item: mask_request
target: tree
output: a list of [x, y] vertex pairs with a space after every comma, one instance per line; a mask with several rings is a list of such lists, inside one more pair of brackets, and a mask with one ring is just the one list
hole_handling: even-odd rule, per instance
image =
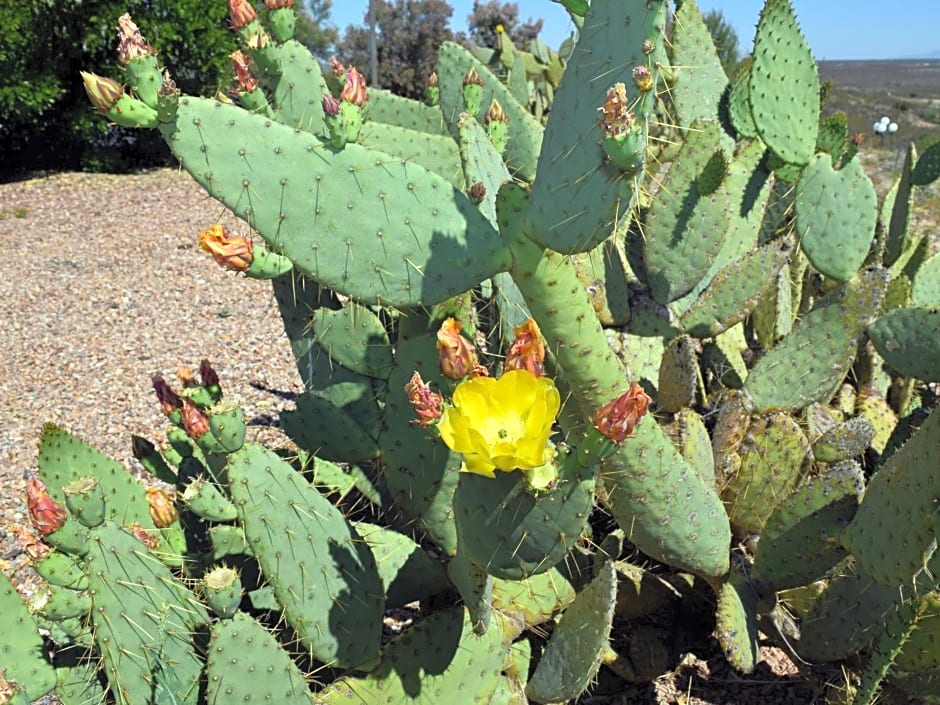
[[721, 10], [710, 10], [703, 17], [704, 23], [713, 40], [721, 63], [726, 74], [729, 78], [733, 77], [740, 59], [739, 44], [739, 39], [734, 29], [726, 19]]
[[143, 154], [145, 163], [166, 163], [170, 154], [156, 131], [132, 131], [108, 126], [106, 121], [95, 114], [85, 94], [79, 71], [87, 70], [117, 78], [123, 75], [116, 58], [118, 17], [128, 11], [148, 41], [157, 48], [162, 62], [173, 70], [173, 79], [184, 92], [210, 95], [227, 84], [230, 71], [228, 55], [237, 45], [228, 25], [226, 3], [207, 3], [202, 0], [89, 0], [82, 2], [48, 2], [44, 0], [28, 0], [14, 3], [0, 3], [0, 24], [4, 35], [0, 48], [0, 139], [4, 144], [3, 172], [21, 169], [117, 166], [125, 155], [134, 155], [135, 162], [123, 166], [136, 166]]
[[326, 62], [333, 52], [338, 36], [338, 29], [329, 23], [331, 8], [332, 4], [331, 0], [309, 0], [306, 4], [294, 6], [297, 11], [297, 21], [294, 38], [306, 46], [317, 59]]
[[[376, 38], [379, 85], [397, 94], [418, 99], [423, 98], [427, 79], [434, 68], [439, 47], [445, 41], [453, 41], [455, 37], [448, 24], [453, 10], [445, 0], [397, 0], [393, 3], [388, 0], [375, 0]], [[369, 63], [369, 29], [365, 26], [348, 26], [337, 46], [337, 55], [340, 60], [366, 73]]]
[[501, 24], [509, 37], [519, 48], [526, 48], [529, 42], [537, 37], [543, 26], [543, 19], [534, 20], [530, 19], [525, 23], [518, 25], [518, 5], [512, 2], [504, 3], [499, 0], [491, 0], [485, 3], [475, 0], [472, 12], [467, 18], [470, 39], [479, 46], [492, 47], [496, 46], [495, 27]]

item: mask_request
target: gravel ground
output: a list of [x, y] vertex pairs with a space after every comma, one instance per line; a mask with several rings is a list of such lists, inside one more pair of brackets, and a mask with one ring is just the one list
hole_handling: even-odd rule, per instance
[[140, 434], [159, 444], [166, 427], [151, 386], [151, 377], [160, 372], [172, 382], [180, 365], [194, 369], [207, 357], [217, 369], [227, 396], [241, 399], [251, 425], [248, 438], [276, 444], [284, 439], [274, 424], [278, 413], [301, 388], [269, 284], [225, 272], [198, 245], [198, 233], [218, 221], [243, 233], [246, 229], [188, 176], [170, 169], [127, 176], [64, 173], [0, 185], [0, 241], [13, 267], [0, 281], [0, 360], [0, 568], [21, 578], [23, 557], [8, 527], [25, 522], [25, 479], [36, 472], [37, 442], [44, 422], [55, 423], [91, 443], [132, 470], [138, 469], [130, 451], [130, 433]]

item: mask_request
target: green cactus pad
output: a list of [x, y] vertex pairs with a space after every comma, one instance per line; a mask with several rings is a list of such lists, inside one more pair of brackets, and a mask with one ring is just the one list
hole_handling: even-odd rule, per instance
[[210, 542], [212, 546], [212, 558], [217, 561], [227, 556], [242, 555], [251, 555], [252, 552], [244, 533], [240, 527], [226, 524], [211, 526], [208, 531]]
[[206, 701], [210, 703], [233, 703], [274, 702], [285, 705], [310, 705], [311, 697], [304, 674], [271, 633], [249, 615], [239, 611], [232, 618], [218, 621], [212, 627], [206, 662]]
[[940, 142], [935, 142], [926, 148], [917, 160], [916, 164], [911, 173], [911, 182], [913, 185], [924, 186], [930, 184], [940, 176]]
[[319, 660], [341, 667], [369, 666], [377, 659], [384, 593], [382, 584], [372, 553], [340, 511], [310, 485], [287, 463], [276, 454], [259, 446], [249, 444], [230, 456], [226, 469], [231, 497], [239, 511], [239, 520], [247, 539], [289, 622], [303, 645]]
[[593, 503], [594, 474], [589, 470], [580, 470], [575, 474], [576, 463], [572, 461], [571, 478], [560, 480], [551, 490], [533, 491], [520, 471], [499, 472], [492, 478], [467, 472], [461, 473], [454, 497], [454, 508], [460, 551], [469, 560], [496, 577], [507, 579], [520, 579], [549, 570], [573, 548], [581, 536]]
[[897, 656], [908, 642], [914, 630], [924, 603], [916, 600], [901, 603], [885, 616], [883, 627], [874, 640], [853, 701], [853, 705], [872, 705], [879, 694], [881, 685]]
[[752, 67], [752, 58], [748, 55], [740, 63], [732, 80], [729, 95], [728, 110], [731, 123], [737, 133], [742, 137], [753, 138], [759, 135], [751, 113], [749, 92], [750, 88], [750, 79]]
[[856, 512], [864, 486], [864, 477], [860, 466], [854, 462], [836, 464], [821, 474], [810, 477], [773, 509], [762, 531], [753, 569], [754, 574], [769, 583], [775, 591], [799, 587], [821, 578], [848, 555], [838, 542], [840, 533]]
[[715, 490], [698, 472], [685, 461], [651, 415], [647, 413], [635, 428], [635, 437], [626, 440], [612, 457], [605, 460], [600, 477], [606, 493], [606, 503], [618, 524], [641, 551], [678, 568], [709, 576], [722, 576], [728, 571], [731, 534], [727, 515]]
[[39, 626], [18, 594], [13, 584], [5, 573], [0, 573], [0, 612], [3, 616], [4, 634], [3, 644], [0, 648], [0, 660], [5, 670], [4, 677], [19, 684], [26, 691], [28, 702], [36, 700], [52, 690], [56, 684], [56, 672], [46, 656], [43, 639], [39, 632]]
[[912, 179], [912, 173], [917, 157], [916, 145], [910, 143], [905, 153], [905, 158], [900, 175], [885, 198], [882, 208], [888, 211], [882, 214], [883, 220], [887, 222], [887, 232], [885, 236], [884, 265], [893, 267], [905, 251], [910, 247], [912, 236], [909, 226], [914, 194]]
[[928, 382], [940, 380], [940, 306], [895, 309], [874, 321], [869, 327], [868, 332], [877, 351], [889, 365], [901, 373]]
[[350, 462], [366, 462], [379, 456], [381, 450], [376, 440], [381, 412], [370, 382], [340, 382], [325, 389], [306, 392], [296, 398], [296, 410], [286, 410], [280, 414], [280, 422], [285, 432], [301, 448], [328, 460]]
[[483, 634], [488, 629], [492, 616], [492, 595], [494, 578], [482, 568], [474, 564], [465, 558], [459, 549], [457, 555], [452, 557], [447, 566], [447, 574], [451, 582], [458, 592], [462, 601], [469, 613], [476, 634]]
[[894, 662], [894, 670], [906, 672], [923, 672], [940, 667], [940, 635], [937, 630], [940, 625], [940, 594], [933, 592], [918, 598], [922, 603], [918, 608], [919, 613], [916, 628], [911, 634], [908, 641]]
[[[471, 68], [475, 69], [484, 82], [481, 104], [486, 109], [494, 98], [499, 102], [509, 119], [509, 139], [503, 156], [510, 171], [517, 177], [530, 182], [535, 178], [536, 167], [542, 144], [542, 125], [512, 95], [510, 91], [486, 66], [460, 45], [444, 41], [438, 52], [437, 71], [440, 85], [441, 107], [452, 134], [456, 137], [456, 122], [460, 113], [464, 111], [461, 92], [464, 77]], [[473, 115], [478, 121], [483, 119], [483, 115]]]
[[940, 306], [940, 252], [930, 257], [919, 267], [914, 279], [911, 295], [912, 303], [917, 306]]
[[672, 426], [669, 430], [675, 444], [687, 462], [698, 471], [699, 475], [709, 482], [714, 482], [715, 478], [714, 457], [708, 430], [701, 415], [693, 409], [682, 409], [676, 413]]
[[861, 455], [869, 446], [874, 435], [874, 429], [870, 421], [862, 415], [848, 419], [828, 430], [813, 443], [813, 452], [817, 461], [826, 462], [833, 462], [850, 459]]
[[366, 123], [362, 128], [358, 141], [361, 146], [399, 158], [405, 162], [417, 164], [440, 176], [458, 190], [463, 190], [465, 179], [457, 146], [450, 135], [437, 135], [414, 131], [394, 124]]
[[936, 409], [916, 433], [897, 451], [891, 456], [871, 480], [863, 502], [852, 522], [842, 535], [842, 543], [873, 578], [886, 585], [901, 585], [910, 582], [934, 550], [936, 538], [931, 524], [936, 499], [940, 495], [940, 423], [940, 413]]
[[275, 108], [275, 114], [278, 120], [291, 128], [314, 134], [322, 135], [327, 133], [325, 118], [322, 106], [322, 96], [329, 92], [318, 62], [306, 47], [297, 40], [292, 39], [277, 47], [278, 61], [278, 73], [270, 77], [269, 93]]
[[796, 223], [802, 249], [816, 269], [828, 276], [840, 281], [846, 281], [856, 273], [866, 259], [874, 237], [877, 214], [877, 199], [874, 187], [858, 159], [854, 159], [837, 171], [832, 168], [832, 156], [823, 153], [815, 156], [803, 170], [796, 187]]
[[617, 581], [613, 561], [604, 561], [594, 578], [577, 596], [567, 609], [556, 626], [526, 687], [526, 694], [530, 700], [540, 703], [564, 702], [575, 698], [588, 688], [599, 668], [607, 645], [614, 613]]
[[[612, 0], [593, 0], [580, 35], [553, 101], [538, 165], [538, 178], [533, 187], [531, 208], [532, 238], [550, 250], [568, 253], [589, 251], [610, 235], [618, 218], [632, 208], [634, 195], [632, 181], [640, 175], [622, 172], [608, 157], [600, 143], [604, 136], [598, 125], [598, 109], [606, 103], [608, 90], [619, 81], [626, 83], [628, 100], [635, 108], [641, 161], [646, 147], [647, 119], [652, 109], [658, 71], [655, 61], [664, 62], [666, 3], [659, 0], [620, 2]], [[630, 77], [630, 71], [637, 66], [650, 67], [654, 90], [642, 93]], [[643, 51], [643, 42], [648, 39], [654, 44], [654, 54], [647, 56]]]
[[714, 337], [747, 318], [756, 307], [763, 293], [772, 286], [778, 274], [789, 259], [790, 251], [789, 243], [784, 240], [772, 242], [746, 254], [717, 273], [699, 297], [680, 317], [679, 324], [690, 335], [701, 337]]
[[449, 584], [444, 566], [405, 534], [376, 525], [363, 522], [353, 522], [354, 527], [361, 538], [369, 547], [374, 557], [384, 589], [386, 609], [401, 607], [416, 600], [424, 600], [446, 589]]
[[745, 532], [761, 532], [770, 512], [792, 492], [805, 473], [812, 458], [810, 445], [797, 421], [791, 415], [781, 412], [770, 412], [753, 420], [737, 451], [742, 463], [735, 476], [725, 479], [722, 496], [726, 503], [732, 525]]
[[492, 597], [493, 608], [509, 616], [519, 616], [528, 628], [545, 622], [564, 609], [574, 600], [582, 575], [573, 575], [566, 560], [548, 571], [519, 580], [494, 579]]
[[272, 249], [289, 257], [300, 270], [327, 287], [365, 302], [405, 305], [437, 303], [510, 266], [508, 253], [495, 231], [468, 199], [440, 177], [401, 159], [351, 144], [337, 151], [309, 135], [230, 106], [206, 99], [182, 98], [175, 123], [163, 127], [165, 138], [184, 166], [208, 192], [251, 223]]
[[790, 334], [758, 360], [752, 369], [744, 388], [757, 411], [776, 408], [799, 410], [815, 401], [827, 399], [835, 392], [855, 357], [859, 338], [869, 320], [879, 309], [887, 284], [887, 272], [876, 268], [862, 272], [797, 322]]
[[693, 407], [698, 386], [700, 375], [694, 341], [689, 336], [683, 335], [674, 339], [667, 344], [660, 364], [656, 400], [661, 409], [674, 414], [684, 407]]
[[458, 145], [466, 181], [463, 187], [468, 190], [476, 184], [480, 184], [485, 190], [485, 194], [478, 206], [481, 211], [494, 226], [497, 222], [496, 209], [496, 200], [502, 184], [511, 181], [511, 176], [499, 153], [493, 145], [482, 125], [472, 116], [466, 113], [461, 113], [456, 120]]
[[752, 673], [757, 664], [758, 656], [757, 595], [747, 577], [738, 571], [733, 571], [727, 580], [722, 583], [718, 590], [715, 634], [729, 664], [742, 673]]
[[58, 551], [52, 551], [46, 557], [35, 562], [33, 566], [37, 573], [45, 580], [52, 585], [79, 590], [87, 589], [87, 576], [79, 559], [69, 554]]
[[792, 164], [807, 164], [813, 155], [816, 146], [820, 105], [820, 86], [816, 62], [799, 28], [789, 0], [768, 0], [762, 9], [754, 42], [749, 79], [748, 94], [752, 117], [758, 133], [765, 144], [783, 161]]
[[717, 122], [700, 121], [691, 127], [674, 162], [663, 179], [662, 186], [645, 217], [643, 255], [647, 278], [653, 297], [662, 304], [667, 304], [686, 294], [704, 279], [722, 246], [729, 221], [729, 208], [722, 191], [706, 193], [703, 182], [724, 179], [727, 168], [719, 143], [720, 128]]
[[720, 101], [728, 82], [715, 48], [714, 43], [695, 0], [681, 3], [674, 17], [675, 29], [672, 36], [671, 51], [671, 63], [674, 68], [675, 84], [671, 86], [670, 95], [674, 103], [680, 127], [688, 127], [697, 119], [714, 120], [718, 119]]
[[449, 133], [440, 108], [432, 107], [420, 102], [397, 95], [387, 90], [368, 87], [368, 99], [364, 107], [366, 127], [370, 122], [401, 126], [408, 129], [435, 135], [447, 136]]
[[358, 374], [386, 380], [392, 367], [392, 352], [385, 326], [376, 314], [366, 307], [349, 301], [345, 306], [337, 310], [322, 308], [313, 311], [310, 318], [309, 327], [317, 342], [327, 353], [331, 360]]
[[837, 162], [845, 151], [848, 140], [848, 132], [847, 117], [844, 112], [839, 112], [829, 116], [820, 122], [817, 138], [817, 149], [830, 155]]
[[[120, 705], [161, 701], [196, 704], [199, 696], [199, 683], [203, 666], [192, 642], [194, 630], [208, 623], [208, 614], [193, 594], [173, 577], [168, 568], [158, 561], [139, 540], [112, 522], [107, 522], [94, 530], [87, 561], [95, 641], [101, 654], [110, 689]], [[155, 678], [163, 664], [172, 664], [177, 684], [170, 691]]]
[[80, 617], [84, 617], [90, 613], [92, 605], [90, 596], [86, 593], [51, 585], [47, 590], [45, 599], [39, 607], [40, 614], [47, 619], [59, 622]]
[[219, 522], [226, 522], [235, 520], [237, 516], [236, 508], [214, 483], [202, 477], [197, 477], [187, 484], [180, 497], [184, 505], [197, 516], [208, 521]]
[[461, 606], [434, 613], [407, 630], [384, 648], [380, 665], [364, 677], [343, 676], [315, 695], [313, 701], [315, 705], [377, 705], [382, 702], [391, 705], [419, 701], [442, 702], [459, 694], [460, 702], [469, 705], [486, 705], [497, 688], [511, 634], [507, 634], [500, 620], [495, 620], [491, 628], [481, 635], [475, 634], [468, 612]]

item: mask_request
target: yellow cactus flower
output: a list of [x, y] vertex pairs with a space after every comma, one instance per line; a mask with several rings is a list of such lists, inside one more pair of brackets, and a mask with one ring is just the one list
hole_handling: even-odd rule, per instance
[[499, 378], [477, 377], [463, 381], [455, 390], [452, 405], [445, 410], [438, 427], [441, 437], [450, 448], [463, 456], [466, 471], [494, 478], [494, 471], [530, 470], [543, 465], [550, 457], [552, 451], [548, 445], [551, 428], [560, 408], [560, 395], [552, 380], [545, 377], [537, 377], [525, 369], [508, 371]]

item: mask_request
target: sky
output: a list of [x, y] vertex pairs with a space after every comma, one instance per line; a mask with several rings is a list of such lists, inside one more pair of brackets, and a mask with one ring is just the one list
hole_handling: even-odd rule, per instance
[[[817, 60], [836, 60], [940, 57], [940, 0], [854, 0], [850, 3], [834, 2], [827, 0], [791, 0], [802, 30]], [[557, 48], [571, 32], [573, 27], [564, 8], [551, 0], [514, 0], [519, 8], [520, 21], [542, 17], [544, 24], [541, 36], [552, 48]], [[749, 52], [763, 0], [730, 0], [722, 1], [697, 0], [702, 13], [712, 9], [720, 9], [738, 35], [742, 54]], [[331, 20], [342, 31], [349, 24], [363, 24], [369, 0], [333, 0]], [[455, 31], [466, 30], [466, 18], [472, 10], [474, 0], [449, 0], [454, 11], [450, 24]]]

